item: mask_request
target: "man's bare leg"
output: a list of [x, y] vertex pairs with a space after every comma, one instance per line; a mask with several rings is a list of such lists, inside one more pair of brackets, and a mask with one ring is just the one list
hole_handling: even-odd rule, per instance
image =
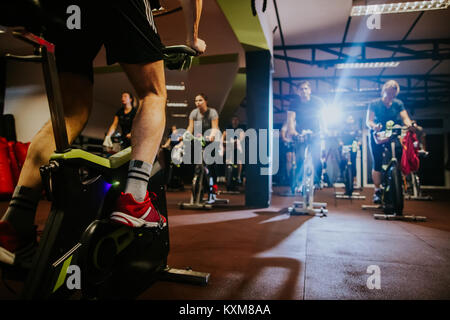
[[373, 170], [372, 171], [372, 178], [375, 188], [376, 189], [380, 189], [381, 181], [381, 172]]
[[145, 200], [148, 182], [153, 163], [158, 152], [165, 126], [165, 108], [167, 95], [165, 84], [164, 64], [162, 60], [145, 64], [121, 64], [134, 87], [141, 103], [134, 119], [131, 133], [132, 153], [129, 172], [125, 192], [131, 194], [137, 202], [142, 202]]
[[[87, 78], [80, 75], [65, 73], [59, 74], [68, 137], [70, 143], [78, 136], [86, 124], [92, 105], [92, 84]], [[56, 149], [52, 126], [49, 120], [33, 138], [29, 147], [28, 153], [19, 178], [18, 185], [36, 189], [41, 189], [41, 180], [39, 172], [39, 168], [47, 163], [51, 155]]]
[[[8, 209], [2, 220], [7, 220], [16, 230], [20, 236], [24, 236], [32, 230], [34, 224], [35, 212], [42, 188], [41, 179], [39, 171], [40, 167], [48, 162], [51, 155], [55, 150], [55, 143], [52, 129], [52, 125], [49, 120], [38, 133], [32, 139], [19, 179], [15, 194], [16, 200], [12, 200]], [[92, 105], [92, 82], [86, 77], [80, 75], [67, 73], [61, 73], [59, 76], [69, 143], [71, 143], [80, 133], [86, 124]], [[21, 201], [27, 202], [22, 205]]]
[[140, 104], [138, 111], [134, 119], [131, 133], [132, 149], [132, 159], [141, 160], [152, 164], [159, 149], [165, 126], [165, 108], [167, 96], [165, 84], [164, 64], [162, 60], [146, 64], [135, 65], [131, 64], [121, 64], [134, 87], [139, 98]]

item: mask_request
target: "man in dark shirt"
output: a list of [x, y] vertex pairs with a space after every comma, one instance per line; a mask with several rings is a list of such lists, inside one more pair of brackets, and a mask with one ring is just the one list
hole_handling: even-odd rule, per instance
[[354, 180], [356, 179], [356, 161], [357, 153], [360, 148], [361, 144], [361, 139], [362, 133], [358, 124], [354, 119], [352, 115], [349, 115], [343, 123], [340, 131], [339, 140], [340, 166], [341, 174], [343, 178], [344, 174], [344, 170], [348, 160], [344, 157], [343, 150], [343, 146], [347, 146], [351, 145], [352, 147], [350, 151], [350, 157], [352, 173]]
[[370, 130], [369, 134], [370, 140], [370, 147], [372, 158], [373, 167], [372, 170], [372, 177], [375, 188], [374, 192], [373, 201], [375, 203], [381, 203], [381, 191], [380, 187], [381, 183], [381, 172], [383, 148], [382, 145], [376, 144], [373, 134], [384, 129], [387, 121], [391, 120], [398, 124], [402, 123], [407, 127], [412, 128], [412, 122], [402, 102], [396, 98], [400, 90], [399, 84], [393, 80], [389, 80], [383, 85], [381, 93], [382, 97], [372, 102], [369, 106], [367, 113], [366, 123]]
[[[319, 134], [325, 130], [324, 122], [321, 115], [321, 110], [326, 106], [322, 99], [311, 94], [311, 87], [309, 81], [303, 81], [296, 86], [294, 86], [295, 97], [291, 100], [289, 109], [288, 110], [296, 113], [296, 131], [301, 134], [303, 130], [310, 130], [315, 134], [311, 140], [311, 152], [315, 169], [315, 184], [320, 185], [322, 171], [321, 154], [320, 138]], [[298, 170], [297, 177], [301, 179], [301, 170], [304, 159], [304, 153], [306, 144], [302, 143], [296, 150], [297, 166]]]

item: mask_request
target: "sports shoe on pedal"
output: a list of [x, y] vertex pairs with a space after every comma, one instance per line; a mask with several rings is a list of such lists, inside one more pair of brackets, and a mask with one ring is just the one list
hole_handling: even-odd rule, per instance
[[380, 189], [376, 191], [375, 192], [373, 196], [373, 203], [376, 204], [381, 204], [382, 200], [381, 202], [381, 189]]
[[0, 221], [0, 263], [11, 265], [17, 264], [17, 258], [20, 254], [20, 257], [28, 257], [33, 254], [37, 246], [36, 236], [35, 231], [30, 236], [30, 238], [25, 241], [19, 237], [16, 231], [8, 221]]
[[152, 194], [151, 193], [152, 199], [150, 197], [148, 191], [143, 202], [137, 202], [134, 198], [132, 194], [122, 192], [117, 202], [116, 211], [111, 214], [110, 219], [116, 222], [132, 227], [145, 227], [149, 228], [158, 227], [162, 228], [167, 225], [166, 218], [158, 212], [152, 203], [152, 200], [156, 199], [156, 195]]

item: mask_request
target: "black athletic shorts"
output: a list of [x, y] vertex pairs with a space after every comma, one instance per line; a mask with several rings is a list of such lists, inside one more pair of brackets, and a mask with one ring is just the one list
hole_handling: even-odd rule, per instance
[[[47, 40], [56, 44], [55, 53], [58, 71], [75, 73], [85, 75], [93, 82], [93, 61], [103, 44], [106, 49], [108, 65], [115, 63], [142, 64], [162, 60], [162, 44], [152, 14], [151, 0], [61, 0], [55, 1], [47, 0], [41, 0], [42, 6], [64, 22], [66, 27], [49, 30], [43, 35]], [[80, 14], [80, 29], [69, 29], [66, 24], [77, 21], [72, 19], [74, 12], [67, 9], [72, 5], [78, 5]]]
[[369, 143], [372, 159], [372, 170], [380, 172], [382, 169], [383, 159], [383, 155], [384, 149], [383, 145], [379, 144], [376, 143], [374, 138], [373, 135], [373, 131], [369, 129], [369, 139], [370, 143]]

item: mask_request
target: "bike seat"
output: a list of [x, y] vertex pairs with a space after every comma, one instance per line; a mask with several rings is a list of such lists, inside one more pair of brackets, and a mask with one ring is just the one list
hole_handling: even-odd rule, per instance
[[131, 147], [129, 147], [113, 155], [108, 158], [101, 157], [80, 149], [72, 149], [67, 152], [63, 153], [55, 153], [51, 156], [51, 160], [62, 159], [66, 160], [73, 159], [82, 159], [92, 163], [94, 163], [103, 167], [112, 169], [117, 168], [127, 162], [131, 159]]
[[[72, 161], [80, 161], [92, 164], [105, 170], [113, 170], [118, 168], [122, 166], [131, 160], [131, 147], [129, 147], [107, 158], [102, 157], [88, 152], [80, 149], [72, 149], [64, 153], [55, 153], [51, 156], [50, 160], [55, 160], [60, 159]], [[158, 172], [162, 169], [162, 167], [157, 160], [156, 162], [155, 160], [150, 177], [154, 176]]]

